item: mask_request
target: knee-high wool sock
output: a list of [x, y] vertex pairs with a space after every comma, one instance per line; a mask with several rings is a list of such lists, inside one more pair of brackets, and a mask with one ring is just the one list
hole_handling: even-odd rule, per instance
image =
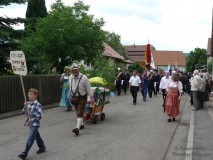
[[83, 122], [83, 118], [77, 118], [77, 124], [76, 128], [80, 129], [80, 125], [81, 126]]

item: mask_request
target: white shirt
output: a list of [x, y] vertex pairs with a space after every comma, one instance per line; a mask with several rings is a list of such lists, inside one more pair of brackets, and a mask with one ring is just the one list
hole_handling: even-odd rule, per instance
[[[80, 78], [82, 74], [80, 72], [79, 75], [76, 77], [75, 78], [72, 74], [69, 78], [69, 82], [71, 89], [70, 87], [71, 91], [71, 94], [72, 96], [75, 91], [77, 87], [79, 81], [80, 79], [79, 88], [79, 90], [78, 90], [81, 95], [82, 96], [86, 94], [89, 94], [87, 95], [91, 97], [92, 95], [93, 97], [93, 92], [90, 84], [88, 79], [84, 74], [81, 79], [81, 81]], [[76, 96], [79, 96], [78, 92], [77, 91]]]
[[61, 77], [64, 76], [64, 79], [67, 80], [69, 79], [69, 76], [65, 75], [65, 73], [63, 73]]
[[170, 75], [167, 79], [166, 76], [162, 77], [161, 79], [159, 88], [162, 89], [166, 89], [168, 85], [168, 83], [171, 79], [171, 77]]
[[141, 82], [141, 80], [139, 76], [131, 76], [129, 82], [131, 86], [139, 86]]

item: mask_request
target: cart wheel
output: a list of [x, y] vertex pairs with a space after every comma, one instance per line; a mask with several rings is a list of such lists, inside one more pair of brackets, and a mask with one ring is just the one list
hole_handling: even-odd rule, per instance
[[96, 124], [98, 121], [98, 119], [95, 115], [92, 119], [93, 124]]
[[101, 113], [100, 117], [101, 116], [100, 118], [102, 122], [103, 121], [105, 120], [105, 113]]

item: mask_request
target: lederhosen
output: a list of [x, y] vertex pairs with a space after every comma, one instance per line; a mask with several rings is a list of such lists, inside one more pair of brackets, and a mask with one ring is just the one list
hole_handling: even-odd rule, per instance
[[[78, 82], [75, 92], [74, 93], [72, 89], [71, 88], [72, 96], [72, 102], [74, 105], [76, 112], [76, 114], [78, 118], [82, 118], [83, 116], [83, 114], [84, 112], [87, 99], [87, 94], [83, 95], [80, 94], [79, 89], [79, 84], [83, 75], [82, 74]], [[72, 85], [72, 79], [71, 81], [71, 87]], [[78, 93], [78, 96], [76, 96], [76, 93]]]

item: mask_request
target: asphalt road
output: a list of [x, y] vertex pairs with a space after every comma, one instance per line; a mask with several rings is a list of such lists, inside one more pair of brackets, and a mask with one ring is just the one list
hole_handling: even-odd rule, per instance
[[[167, 118], [163, 113], [161, 94], [146, 101], [148, 102], [143, 102], [141, 94], [138, 93], [138, 101], [136, 105], [132, 105], [132, 98], [129, 93], [126, 95], [122, 95], [118, 97], [111, 98], [111, 103], [105, 105], [104, 111], [106, 115], [105, 121], [100, 121], [96, 124], [92, 124], [92, 121], [87, 121], [85, 125], [85, 129], [81, 131], [79, 136], [75, 136], [72, 132], [72, 130], [76, 125], [76, 116], [74, 111], [66, 113], [64, 108], [58, 108], [49, 109], [44, 111], [44, 116], [41, 121], [41, 126], [39, 130], [47, 148], [47, 152], [39, 155], [35, 154], [38, 148], [36, 142], [30, 151], [27, 159], [34, 160], [184, 160], [185, 156], [183, 155], [185, 152], [183, 148], [186, 146], [188, 135], [190, 116], [190, 109], [188, 97], [187, 95], [182, 96], [181, 105], [181, 115], [178, 117], [176, 122], [167, 123]], [[16, 156], [24, 149], [29, 129], [24, 127], [25, 116], [21, 115], [16, 117], [0, 120], [0, 160], [15, 160], [20, 159]]]

